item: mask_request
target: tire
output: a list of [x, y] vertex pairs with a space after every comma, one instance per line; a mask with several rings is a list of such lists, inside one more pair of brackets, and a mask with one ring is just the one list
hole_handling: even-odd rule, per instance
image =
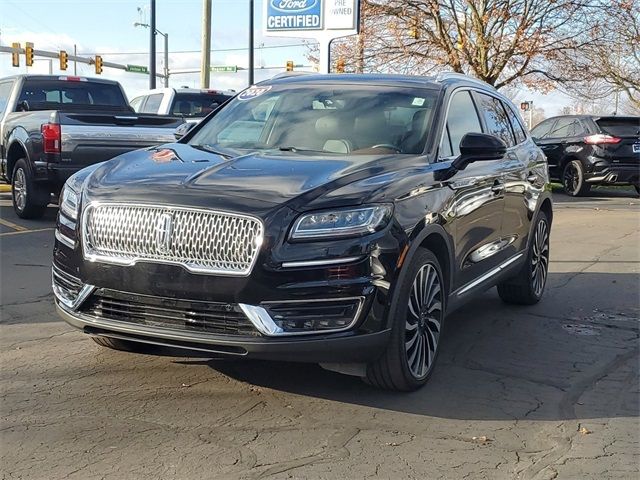
[[537, 215], [533, 234], [528, 251], [527, 260], [518, 274], [497, 286], [500, 298], [507, 304], [532, 305], [538, 303], [543, 295], [548, 275], [549, 255], [549, 239], [550, 225], [546, 214], [541, 211]]
[[150, 346], [142, 343], [133, 342], [124, 340], [106, 337], [102, 337], [92, 336], [92, 340], [97, 344], [103, 347], [109, 348], [115, 350], [128, 352], [135, 353], [144, 353], [150, 351]]
[[635, 190], [637, 195], [640, 196], [640, 185], [636, 184], [637, 185], [634, 185]]
[[568, 162], [563, 169], [562, 182], [566, 194], [575, 197], [586, 195], [591, 190], [591, 185], [585, 181], [584, 174], [584, 169], [580, 161], [576, 160]]
[[398, 289], [398, 296], [394, 309], [390, 314], [392, 321], [391, 337], [387, 348], [381, 357], [367, 366], [365, 382], [382, 389], [400, 391], [409, 391], [416, 390], [427, 382], [432, 372], [437, 358], [444, 319], [446, 304], [446, 294], [441, 267], [436, 256], [430, 250], [420, 249], [413, 257], [407, 273]]
[[25, 159], [19, 159], [15, 165], [12, 176], [12, 199], [14, 211], [20, 218], [27, 219], [35, 219], [40, 218], [44, 215], [50, 194], [36, 185], [31, 176]]

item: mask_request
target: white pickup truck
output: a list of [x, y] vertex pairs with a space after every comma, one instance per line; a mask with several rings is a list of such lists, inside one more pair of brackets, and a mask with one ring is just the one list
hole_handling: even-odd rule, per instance
[[204, 89], [193, 89], [184, 87], [182, 88], [163, 88], [150, 90], [134, 98], [130, 102], [131, 107], [138, 113], [144, 113], [161, 115], [180, 116], [188, 123], [197, 123], [209, 113], [237, 94], [232, 90], [227, 91]]

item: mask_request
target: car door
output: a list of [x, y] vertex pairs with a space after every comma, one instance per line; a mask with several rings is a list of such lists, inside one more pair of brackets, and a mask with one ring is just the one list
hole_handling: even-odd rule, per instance
[[[491, 249], [500, 239], [501, 220], [504, 207], [504, 192], [501, 178], [499, 161], [480, 161], [469, 164], [464, 170], [458, 172], [446, 182], [453, 193], [450, 204], [445, 213], [452, 224], [452, 233], [455, 251], [454, 288], [459, 289], [469, 285], [498, 264], [496, 256], [490, 254]], [[459, 145], [463, 136], [468, 133], [483, 133], [482, 124], [474, 101], [468, 89], [454, 91], [450, 100], [439, 155], [443, 161], [450, 161], [460, 154]]]

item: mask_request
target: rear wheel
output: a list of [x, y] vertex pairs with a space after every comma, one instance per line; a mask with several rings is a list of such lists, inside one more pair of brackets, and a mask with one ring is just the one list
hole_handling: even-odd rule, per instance
[[50, 194], [36, 185], [31, 176], [25, 159], [19, 159], [16, 163], [13, 171], [12, 180], [12, 198], [14, 210], [20, 218], [29, 219], [41, 218], [44, 215]]
[[410, 270], [400, 286], [397, 305], [392, 313], [393, 323], [390, 341], [384, 354], [376, 361], [367, 366], [366, 382], [376, 387], [390, 390], [405, 391], [415, 390], [425, 384], [432, 373], [438, 353], [439, 341], [441, 337], [444, 318], [446, 296], [441, 268], [437, 258], [431, 251], [421, 249], [411, 260]]
[[130, 352], [135, 353], [144, 353], [150, 351], [150, 346], [142, 343], [133, 342], [124, 340], [105, 337], [99, 337], [93, 336], [92, 339], [95, 343], [103, 347], [106, 347], [114, 350]]
[[580, 161], [574, 160], [567, 163], [563, 171], [563, 175], [562, 179], [565, 192], [569, 195], [575, 197], [585, 195], [590, 191], [591, 185], [585, 181], [584, 174], [584, 170]]
[[635, 186], [634, 184], [634, 187], [636, 191], [637, 195], [639, 195], [640, 197], [640, 185], [636, 184]]
[[549, 254], [549, 236], [550, 228], [546, 214], [541, 211], [536, 218], [536, 222], [528, 253], [527, 261], [517, 275], [498, 285], [498, 293], [503, 301], [510, 304], [531, 305], [536, 303], [542, 298], [548, 274]]

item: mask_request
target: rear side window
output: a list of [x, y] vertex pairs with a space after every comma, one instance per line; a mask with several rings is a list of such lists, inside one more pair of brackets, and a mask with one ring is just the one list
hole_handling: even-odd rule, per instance
[[516, 143], [519, 144], [526, 140], [526, 134], [522, 123], [512, 108], [508, 104], [502, 103], [506, 111], [512, 127], [516, 139]]
[[546, 138], [549, 133], [554, 125], [556, 119], [549, 119], [542, 122], [532, 129], [531, 134], [534, 138], [538, 139], [542, 139]]
[[18, 102], [27, 101], [31, 110], [63, 109], [69, 107], [81, 107], [112, 108], [130, 111], [130, 107], [119, 86], [115, 84], [80, 81], [27, 79], [23, 86]]
[[477, 94], [480, 104], [478, 105], [483, 116], [487, 127], [487, 133], [496, 136], [504, 141], [509, 146], [515, 145], [515, 142], [507, 114], [500, 100], [485, 94]]
[[574, 136], [579, 135], [583, 130], [581, 124], [576, 118], [566, 117], [564, 118], [559, 118], [553, 129], [548, 133], [547, 138], [562, 138]]
[[146, 102], [144, 106], [141, 110], [141, 113], [150, 113], [154, 114], [158, 113], [163, 96], [160, 92], [159, 94], [153, 94], [148, 96]]
[[140, 108], [143, 101], [145, 97], [144, 96], [140, 96], [135, 98], [130, 102], [131, 107], [137, 112], [140, 112]]
[[618, 137], [636, 137], [640, 136], [640, 117], [634, 118], [603, 118], [596, 120], [596, 124], [597, 124], [602, 133]]
[[204, 117], [228, 100], [230, 96], [220, 94], [216, 94], [208, 93], [177, 93], [174, 98], [173, 104], [171, 110], [171, 114], [197, 118]]
[[460, 154], [459, 144], [466, 133], [481, 133], [482, 129], [480, 123], [475, 106], [469, 91], [461, 91], [455, 93], [450, 103], [449, 110], [447, 116], [447, 127], [442, 141], [440, 157], [457, 156]]

